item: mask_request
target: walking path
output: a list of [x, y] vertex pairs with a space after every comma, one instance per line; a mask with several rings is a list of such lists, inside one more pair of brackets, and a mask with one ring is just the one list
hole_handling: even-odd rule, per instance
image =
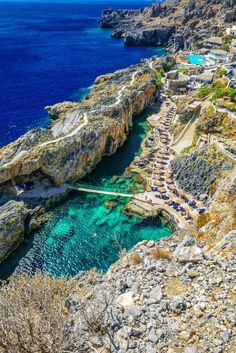
[[201, 103], [201, 108], [200, 112], [196, 111], [194, 115], [190, 120], [183, 130], [174, 142], [173, 141], [172, 147], [176, 153], [180, 153], [183, 149], [188, 147], [191, 146], [194, 140], [194, 136], [198, 117], [201, 113], [202, 109], [204, 109], [210, 106], [210, 102], [206, 100]]
[[182, 132], [177, 140], [173, 143], [172, 147], [175, 151], [175, 152], [179, 154], [183, 149], [188, 147], [192, 145], [194, 139], [194, 135], [197, 122], [195, 114], [194, 116], [189, 122], [186, 127]]
[[[193, 196], [188, 194], [176, 185], [173, 174], [170, 167], [170, 163], [174, 156], [171, 143], [172, 143], [172, 137], [170, 131], [175, 114], [176, 109], [175, 105], [172, 101], [168, 100], [163, 105], [160, 114], [152, 116], [152, 126], [154, 126], [151, 135], [151, 139], [153, 142], [151, 149], [155, 151], [154, 156], [155, 161], [152, 165], [152, 172], [150, 178], [150, 186], [151, 190], [141, 194], [135, 195], [134, 202], [141, 201], [144, 203], [149, 204], [149, 207], [163, 210], [174, 217], [180, 227], [189, 223], [192, 223], [192, 221], [199, 213], [198, 209], [202, 207], [202, 213], [205, 209], [203, 203], [199, 201], [194, 200]], [[157, 121], [154, 123], [155, 118]]]
[[[38, 148], [43, 147], [57, 143], [60, 141], [73, 136], [75, 135], [83, 128], [88, 124], [88, 114], [84, 112], [83, 119], [83, 123], [81, 124], [71, 132], [56, 139], [55, 139], [48, 141], [42, 143], [37, 146]], [[141, 71], [142, 70], [136, 70], [132, 75], [132, 77], [130, 83], [124, 86], [119, 90], [117, 95], [116, 102], [105, 107], [110, 108], [117, 105], [121, 102], [122, 95], [124, 91], [125, 90], [133, 85], [136, 77]], [[5, 167], [14, 163], [18, 160], [23, 156], [29, 152], [25, 150], [23, 150], [18, 154], [9, 162], [5, 164]], [[92, 113], [96, 112], [96, 108], [90, 112], [91, 113]]]
[[109, 191], [94, 189], [79, 187], [74, 186], [70, 186], [69, 189], [72, 190], [80, 191], [88, 193], [93, 193], [107, 195], [119, 196], [124, 197], [131, 198], [135, 195], [132, 194], [129, 194], [118, 192]]

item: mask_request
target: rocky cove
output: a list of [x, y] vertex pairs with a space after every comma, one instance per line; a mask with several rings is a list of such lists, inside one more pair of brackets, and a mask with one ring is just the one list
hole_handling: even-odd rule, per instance
[[[0, 353], [93, 353], [233, 353], [236, 345], [235, 299], [236, 247], [236, 186], [235, 113], [226, 109], [218, 109], [219, 105], [235, 106], [235, 88], [225, 89], [232, 84], [230, 70], [212, 67], [212, 83], [203, 84], [201, 88], [184, 82], [192, 75], [207, 72], [207, 68], [186, 64], [186, 56], [181, 59], [178, 54], [161, 58], [154, 57], [120, 71], [98, 77], [89, 95], [81, 103], [68, 101], [44, 108], [52, 119], [50, 128], [33, 130], [0, 151], [0, 260], [5, 259], [0, 266]], [[199, 45], [206, 32], [214, 34], [217, 28], [234, 19], [235, 0], [167, 1], [162, 4], [156, 4], [141, 10], [105, 10], [101, 26], [114, 28], [113, 36], [123, 37], [126, 45], [166, 44], [171, 51]], [[223, 101], [215, 99], [223, 90]], [[174, 223], [173, 229], [167, 219]]]
[[[141, 139], [136, 136], [136, 127], [132, 136], [133, 115], [137, 115], [154, 100], [157, 90], [155, 82], [155, 76], [154, 67], [159, 65], [161, 58], [154, 58], [150, 60], [145, 60], [141, 64], [113, 74], [97, 78], [92, 91], [85, 101], [81, 103], [66, 102], [45, 108], [53, 119], [51, 130], [33, 130], [12, 144], [2, 149], [1, 160], [3, 169], [7, 180], [2, 183], [2, 205], [1, 228], [2, 248], [1, 259], [6, 258], [23, 240], [25, 234], [33, 231], [49, 219], [48, 213], [53, 206], [61, 203], [68, 193], [67, 187], [69, 182], [73, 182], [82, 177], [93, 169], [104, 155], [111, 155], [125, 142], [131, 128], [131, 145], [124, 150], [119, 152], [120, 159], [107, 157], [105, 162], [100, 166], [92, 179], [95, 185], [105, 185], [107, 189], [115, 184], [111, 181], [111, 177], [124, 170], [134, 158], [134, 146], [138, 151]], [[22, 182], [28, 185], [35, 185], [31, 189], [18, 194], [19, 186]], [[157, 222], [157, 231], [153, 233], [153, 238], [162, 236], [162, 224]], [[122, 165], [117, 170], [111, 167], [112, 173], [108, 172], [107, 164]], [[99, 203], [103, 204], [109, 197], [99, 198], [96, 206], [99, 210]], [[83, 203], [91, 206], [91, 201], [97, 198], [85, 198]], [[97, 217], [105, 217], [107, 213], [106, 206]], [[98, 171], [105, 177], [109, 176], [107, 182], [101, 182], [101, 176]], [[117, 186], [126, 190], [129, 181]], [[135, 118], [135, 125], [139, 126], [140, 117]], [[122, 162], [123, 154], [127, 155], [127, 162]], [[42, 233], [50, 232], [46, 224]], [[136, 242], [131, 236], [129, 247]], [[169, 234], [169, 228], [163, 228], [164, 234]], [[120, 201], [115, 216], [119, 217]], [[114, 252], [114, 257], [119, 251], [119, 246]], [[146, 122], [145, 113], [143, 119], [141, 116], [141, 121]], [[138, 218], [133, 224], [140, 224]], [[80, 127], [73, 130], [72, 125]], [[153, 221], [153, 226], [149, 223], [152, 228], [157, 221]], [[79, 147], [74, 148], [75, 142]], [[27, 245], [23, 244], [21, 250]], [[54, 136], [54, 140], [48, 140]], [[98, 231], [94, 229], [94, 234]], [[7, 267], [6, 262], [3, 267]], [[10, 199], [15, 200], [6, 202]], [[71, 207], [76, 208], [75, 204]], [[144, 131], [139, 128], [140, 132]]]

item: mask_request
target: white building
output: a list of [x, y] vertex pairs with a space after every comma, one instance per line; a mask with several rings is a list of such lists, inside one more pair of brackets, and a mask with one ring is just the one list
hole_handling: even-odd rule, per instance
[[228, 27], [226, 30], [226, 34], [229, 35], [236, 36], [236, 25], [231, 26], [233, 27]]
[[214, 48], [219, 48], [223, 45], [223, 41], [221, 37], [210, 37], [204, 40], [204, 46], [207, 48], [213, 49]]
[[228, 52], [221, 49], [213, 49], [213, 51], [212, 49], [208, 55], [209, 60], [213, 60], [213, 61], [221, 63], [225, 63], [228, 62], [229, 58], [229, 54]]
[[232, 39], [231, 44], [231, 53], [234, 55], [236, 55], [236, 39]]

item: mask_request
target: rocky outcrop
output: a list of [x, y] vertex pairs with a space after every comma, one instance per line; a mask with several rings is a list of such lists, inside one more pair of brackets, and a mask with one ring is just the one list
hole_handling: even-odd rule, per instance
[[220, 138], [235, 138], [236, 136], [236, 120], [234, 116], [229, 113], [225, 112], [216, 111], [216, 112], [210, 108], [211, 109], [207, 109], [203, 110], [198, 121], [196, 125], [196, 129], [199, 135], [200, 134], [214, 134]]
[[236, 6], [235, 0], [223, 1], [225, 0], [199, 0], [201, 1], [189, 0], [185, 1], [179, 0], [167, 0], [160, 4], [154, 4], [143, 9], [133, 11], [127, 10], [105, 10], [100, 21], [102, 27], [109, 28], [113, 28], [113, 37], [124, 38], [124, 45], [156, 45], [167, 46], [169, 50], [175, 52], [181, 49], [192, 49], [202, 43], [203, 38], [218, 34], [220, 30], [224, 29], [227, 24], [235, 21]]
[[215, 183], [220, 174], [225, 171], [229, 170], [234, 166], [230, 161], [226, 161], [221, 155], [217, 155], [214, 149], [209, 148], [207, 149], [205, 148], [201, 150], [195, 150], [191, 153], [175, 158], [171, 163], [171, 167], [175, 175], [175, 179], [180, 186], [182, 188], [191, 194], [200, 197], [201, 200], [210, 201], [211, 197], [215, 190]]
[[26, 229], [26, 221], [29, 214], [29, 209], [28, 211], [23, 202], [10, 201], [0, 208], [0, 262], [2, 262], [10, 253], [16, 249], [23, 240]]
[[[229, 353], [233, 352], [235, 345], [235, 310], [234, 306], [235, 286], [235, 257], [233, 253], [235, 249], [235, 231], [230, 233], [213, 249], [209, 251], [192, 237], [190, 233], [177, 235], [168, 239], [162, 240], [158, 243], [152, 241], [140, 243], [111, 267], [106, 275], [94, 273], [79, 273], [75, 279], [82, 285], [83, 294], [77, 295], [73, 294], [68, 298], [67, 305], [71, 314], [80, 321], [80, 329], [78, 333], [83, 341], [90, 343], [84, 345], [84, 352], [91, 352], [91, 346], [96, 348], [98, 352], [106, 351], [110, 345], [116, 347], [116, 352], [171, 353], [195, 353], [216, 352]], [[99, 317], [99, 313], [103, 312], [103, 330], [92, 336], [82, 312], [87, 312], [86, 319], [90, 318], [91, 307], [95, 317]]]
[[103, 11], [103, 15], [101, 19], [99, 21], [101, 28], [113, 28], [117, 25], [122, 21], [129, 20], [141, 13], [141, 10], [113, 10], [112, 8], [108, 8]]
[[[127, 46], [166, 46], [171, 36], [174, 32], [174, 28], [175, 27], [171, 26], [170, 27], [148, 28], [150, 29], [142, 28], [138, 29], [133, 33], [129, 32], [124, 35], [123, 36], [124, 40], [124, 44]], [[113, 36], [117, 37], [117, 32], [114, 31]]]
[[204, 241], [214, 245], [223, 238], [230, 232], [236, 228], [236, 167], [230, 173], [226, 173], [225, 177], [223, 177], [216, 183], [215, 188], [215, 192], [212, 198], [211, 203], [207, 212], [205, 215], [200, 216], [197, 223], [198, 227], [198, 237]]
[[[48, 113], [55, 120], [50, 129], [33, 129], [16, 141], [0, 150], [0, 184], [5, 184], [13, 179], [16, 183], [29, 180], [32, 175], [39, 172], [49, 177], [54, 183], [59, 184], [79, 179], [94, 168], [104, 155], [111, 155], [124, 143], [132, 125], [132, 117], [140, 112], [152, 102], [156, 94], [155, 72], [149, 62], [144, 60], [141, 64], [132, 66], [127, 69], [118, 71], [112, 74], [101, 76], [96, 80], [91, 94], [82, 103], [66, 102], [57, 104], [52, 107], [45, 107]], [[154, 57], [152, 65], [158, 64], [159, 60]]]

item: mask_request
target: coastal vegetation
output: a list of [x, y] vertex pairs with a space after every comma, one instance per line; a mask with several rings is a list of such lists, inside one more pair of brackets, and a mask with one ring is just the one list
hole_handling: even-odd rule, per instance
[[225, 34], [222, 37], [223, 43], [221, 47], [221, 49], [226, 51], [228, 52], [230, 51], [230, 47], [231, 43], [234, 38], [234, 36]]
[[[227, 83], [225, 80], [221, 80], [216, 82], [209, 86], [205, 86], [199, 89], [197, 95], [198, 93], [198, 97], [202, 99], [208, 97], [211, 93], [211, 101], [215, 101], [217, 99], [225, 97], [230, 99], [231, 102], [234, 102], [236, 97], [236, 89], [229, 87], [227, 87]], [[223, 76], [225, 72], [223, 68], [218, 71], [219, 76]]]
[[222, 67], [218, 67], [217, 70], [217, 75], [220, 79], [221, 78], [225, 75], [226, 75], [228, 71], [224, 68]]
[[156, 84], [159, 89], [161, 86], [162, 78], [164, 75], [164, 70], [161, 70], [157, 72], [156, 77]]
[[75, 352], [78, 340], [69, 328], [73, 326], [73, 319], [65, 305], [65, 301], [71, 293], [76, 293], [79, 289], [75, 281], [63, 279], [58, 279], [50, 277], [46, 274], [37, 273], [33, 278], [23, 275], [18, 278], [11, 278], [10, 283], [2, 284], [0, 291], [0, 313], [1, 317], [0, 324], [0, 351], [4, 353], [20, 353], [27, 352], [31, 353], [40, 352], [53, 352], [63, 353], [68, 351]]

